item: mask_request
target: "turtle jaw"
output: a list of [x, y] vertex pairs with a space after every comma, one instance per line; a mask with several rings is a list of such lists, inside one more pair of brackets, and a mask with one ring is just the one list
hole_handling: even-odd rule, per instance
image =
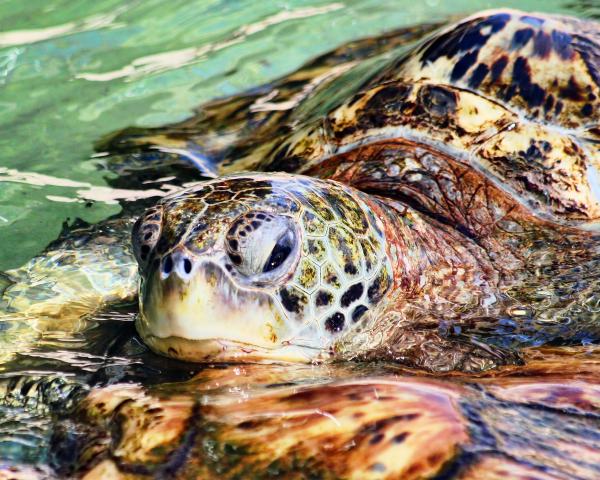
[[319, 351], [313, 348], [294, 345], [287, 345], [272, 349], [245, 343], [217, 338], [215, 339], [193, 340], [175, 336], [160, 338], [145, 330], [145, 325], [138, 319], [136, 326], [145, 343], [156, 353], [189, 362], [202, 363], [261, 363], [265, 364], [272, 363], [278, 364], [283, 363], [311, 363], [326, 359], [325, 356], [319, 355]]
[[158, 271], [150, 273], [140, 291], [140, 314], [136, 322], [136, 327], [144, 342], [156, 353], [185, 361], [198, 362], [293, 362], [304, 363], [312, 361], [319, 357], [321, 349], [293, 340], [298, 337], [270, 295], [257, 289], [243, 289], [234, 284], [221, 268], [210, 261], [196, 264], [189, 276], [171, 275], [164, 279]]

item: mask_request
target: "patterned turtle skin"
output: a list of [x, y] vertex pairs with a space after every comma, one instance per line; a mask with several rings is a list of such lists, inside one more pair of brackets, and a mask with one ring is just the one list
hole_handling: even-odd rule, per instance
[[[367, 312], [377, 308], [392, 282], [392, 266], [386, 254], [381, 226], [368, 204], [369, 198], [357, 192], [351, 192], [342, 185], [295, 176], [271, 174], [247, 178], [242, 176], [206, 182], [162, 200], [137, 222], [133, 231], [135, 252], [143, 271], [138, 329], [148, 346], [178, 358], [194, 361], [212, 361], [229, 360], [235, 357], [258, 360], [269, 357], [275, 347], [290, 338], [304, 338], [301, 344], [291, 342], [276, 351], [275, 360], [305, 361], [321, 351], [321, 339], [331, 342], [350, 323], [358, 324]], [[206, 318], [218, 318], [208, 336], [202, 321], [197, 322], [199, 311], [206, 312]], [[198, 325], [197, 337], [206, 339], [200, 359], [194, 337], [187, 325]], [[240, 312], [245, 312], [241, 323]]]
[[[277, 88], [242, 103], [249, 128], [232, 136], [226, 148], [214, 149], [219, 123], [212, 119], [213, 129], [184, 137], [185, 124], [158, 130], [127, 132], [108, 141], [112, 148], [152, 147], [169, 151], [185, 140], [188, 149], [204, 159], [202, 169], [222, 176], [163, 199], [136, 222], [132, 239], [141, 274], [139, 333], [156, 353], [193, 361], [320, 361], [330, 359], [391, 359], [437, 371], [453, 370], [476, 371], [519, 361], [517, 350], [525, 346], [596, 341], [600, 332], [598, 318], [599, 285], [600, 153], [597, 147], [600, 39], [597, 25], [577, 19], [492, 10], [437, 31], [411, 48], [356, 73], [357, 64], [332, 66], [307, 97], [279, 103]], [[338, 90], [344, 92], [324, 105], [314, 102]], [[265, 173], [232, 174], [243, 169]]]

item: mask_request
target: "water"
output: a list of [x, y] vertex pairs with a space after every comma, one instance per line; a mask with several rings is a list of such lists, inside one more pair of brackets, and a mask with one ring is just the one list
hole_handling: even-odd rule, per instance
[[[437, 21], [499, 6], [600, 18], [600, 8], [592, 1], [547, 0], [509, 1], [374, 1], [187, 1], [37, 1], [5, 0], [0, 2], [0, 271], [20, 266], [58, 236], [65, 222], [72, 224], [77, 218], [93, 223], [120, 212], [119, 200], [128, 193], [114, 191], [108, 183], [113, 177], [94, 153], [94, 143], [113, 131], [130, 126], [159, 126], [189, 117], [196, 106], [213, 98], [230, 95], [267, 82], [292, 71], [310, 59], [348, 41], [416, 23]], [[0, 369], [7, 379], [19, 372], [34, 375], [57, 371], [80, 381], [108, 385], [133, 379], [149, 384], [189, 379], [200, 368], [152, 356], [135, 336], [131, 321], [131, 308], [125, 307], [84, 324], [75, 335], [67, 336], [59, 330], [45, 333], [35, 352], [20, 356]], [[0, 457], [20, 463], [46, 462], [50, 428], [48, 412], [17, 402], [0, 409]]]

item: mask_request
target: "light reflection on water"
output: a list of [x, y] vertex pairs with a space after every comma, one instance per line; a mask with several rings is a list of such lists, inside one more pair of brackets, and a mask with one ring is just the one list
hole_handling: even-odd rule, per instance
[[[73, 8], [66, 1], [22, 3], [15, 0], [0, 4], [0, 155], [0, 271], [19, 266], [59, 235], [63, 221], [73, 222], [76, 217], [93, 223], [120, 212], [122, 203], [162, 197], [177, 188], [173, 177], [127, 189], [111, 186], [116, 176], [103, 169], [103, 158], [93, 155], [93, 144], [106, 134], [130, 125], [159, 125], [188, 117], [195, 106], [209, 99], [242, 91], [293, 70], [305, 61], [348, 40], [416, 22], [441, 20], [449, 16], [499, 5], [600, 17], [598, 6], [592, 1], [511, 1], [397, 2], [353, 1], [239, 2], [234, 6], [227, 2], [119, 2], [107, 0]], [[60, 372], [77, 382], [104, 385], [135, 380], [149, 384], [188, 379], [201, 368], [156, 357], [136, 338], [132, 323], [135, 307], [129, 306], [88, 319], [73, 332], [51, 328], [29, 342], [16, 357], [0, 366], [4, 380], [20, 375], [42, 376]], [[44, 463], [52, 423], [46, 411], [17, 405], [0, 408], [0, 458], [26, 463]], [[27, 334], [30, 324], [14, 325], [1, 331], [2, 342], [20, 342]]]

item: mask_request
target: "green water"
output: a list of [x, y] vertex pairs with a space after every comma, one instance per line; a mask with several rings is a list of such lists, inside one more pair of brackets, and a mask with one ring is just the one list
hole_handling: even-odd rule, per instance
[[307, 60], [352, 39], [380, 33], [393, 28], [499, 6], [590, 16], [600, 15], [600, 8], [593, 1], [545, 0], [511, 1], [457, 0], [397, 1], [363, 0], [325, 1], [185, 0], [173, 1], [59, 0], [0, 0], [0, 270], [19, 266], [57, 236], [63, 224], [79, 217], [92, 223], [119, 212], [120, 206], [106, 194], [100, 196], [94, 187], [106, 187], [106, 172], [98, 167], [99, 159], [93, 159], [93, 143], [106, 134], [130, 125], [153, 126], [182, 119], [190, 115], [193, 108], [206, 100], [239, 92], [294, 70]]

